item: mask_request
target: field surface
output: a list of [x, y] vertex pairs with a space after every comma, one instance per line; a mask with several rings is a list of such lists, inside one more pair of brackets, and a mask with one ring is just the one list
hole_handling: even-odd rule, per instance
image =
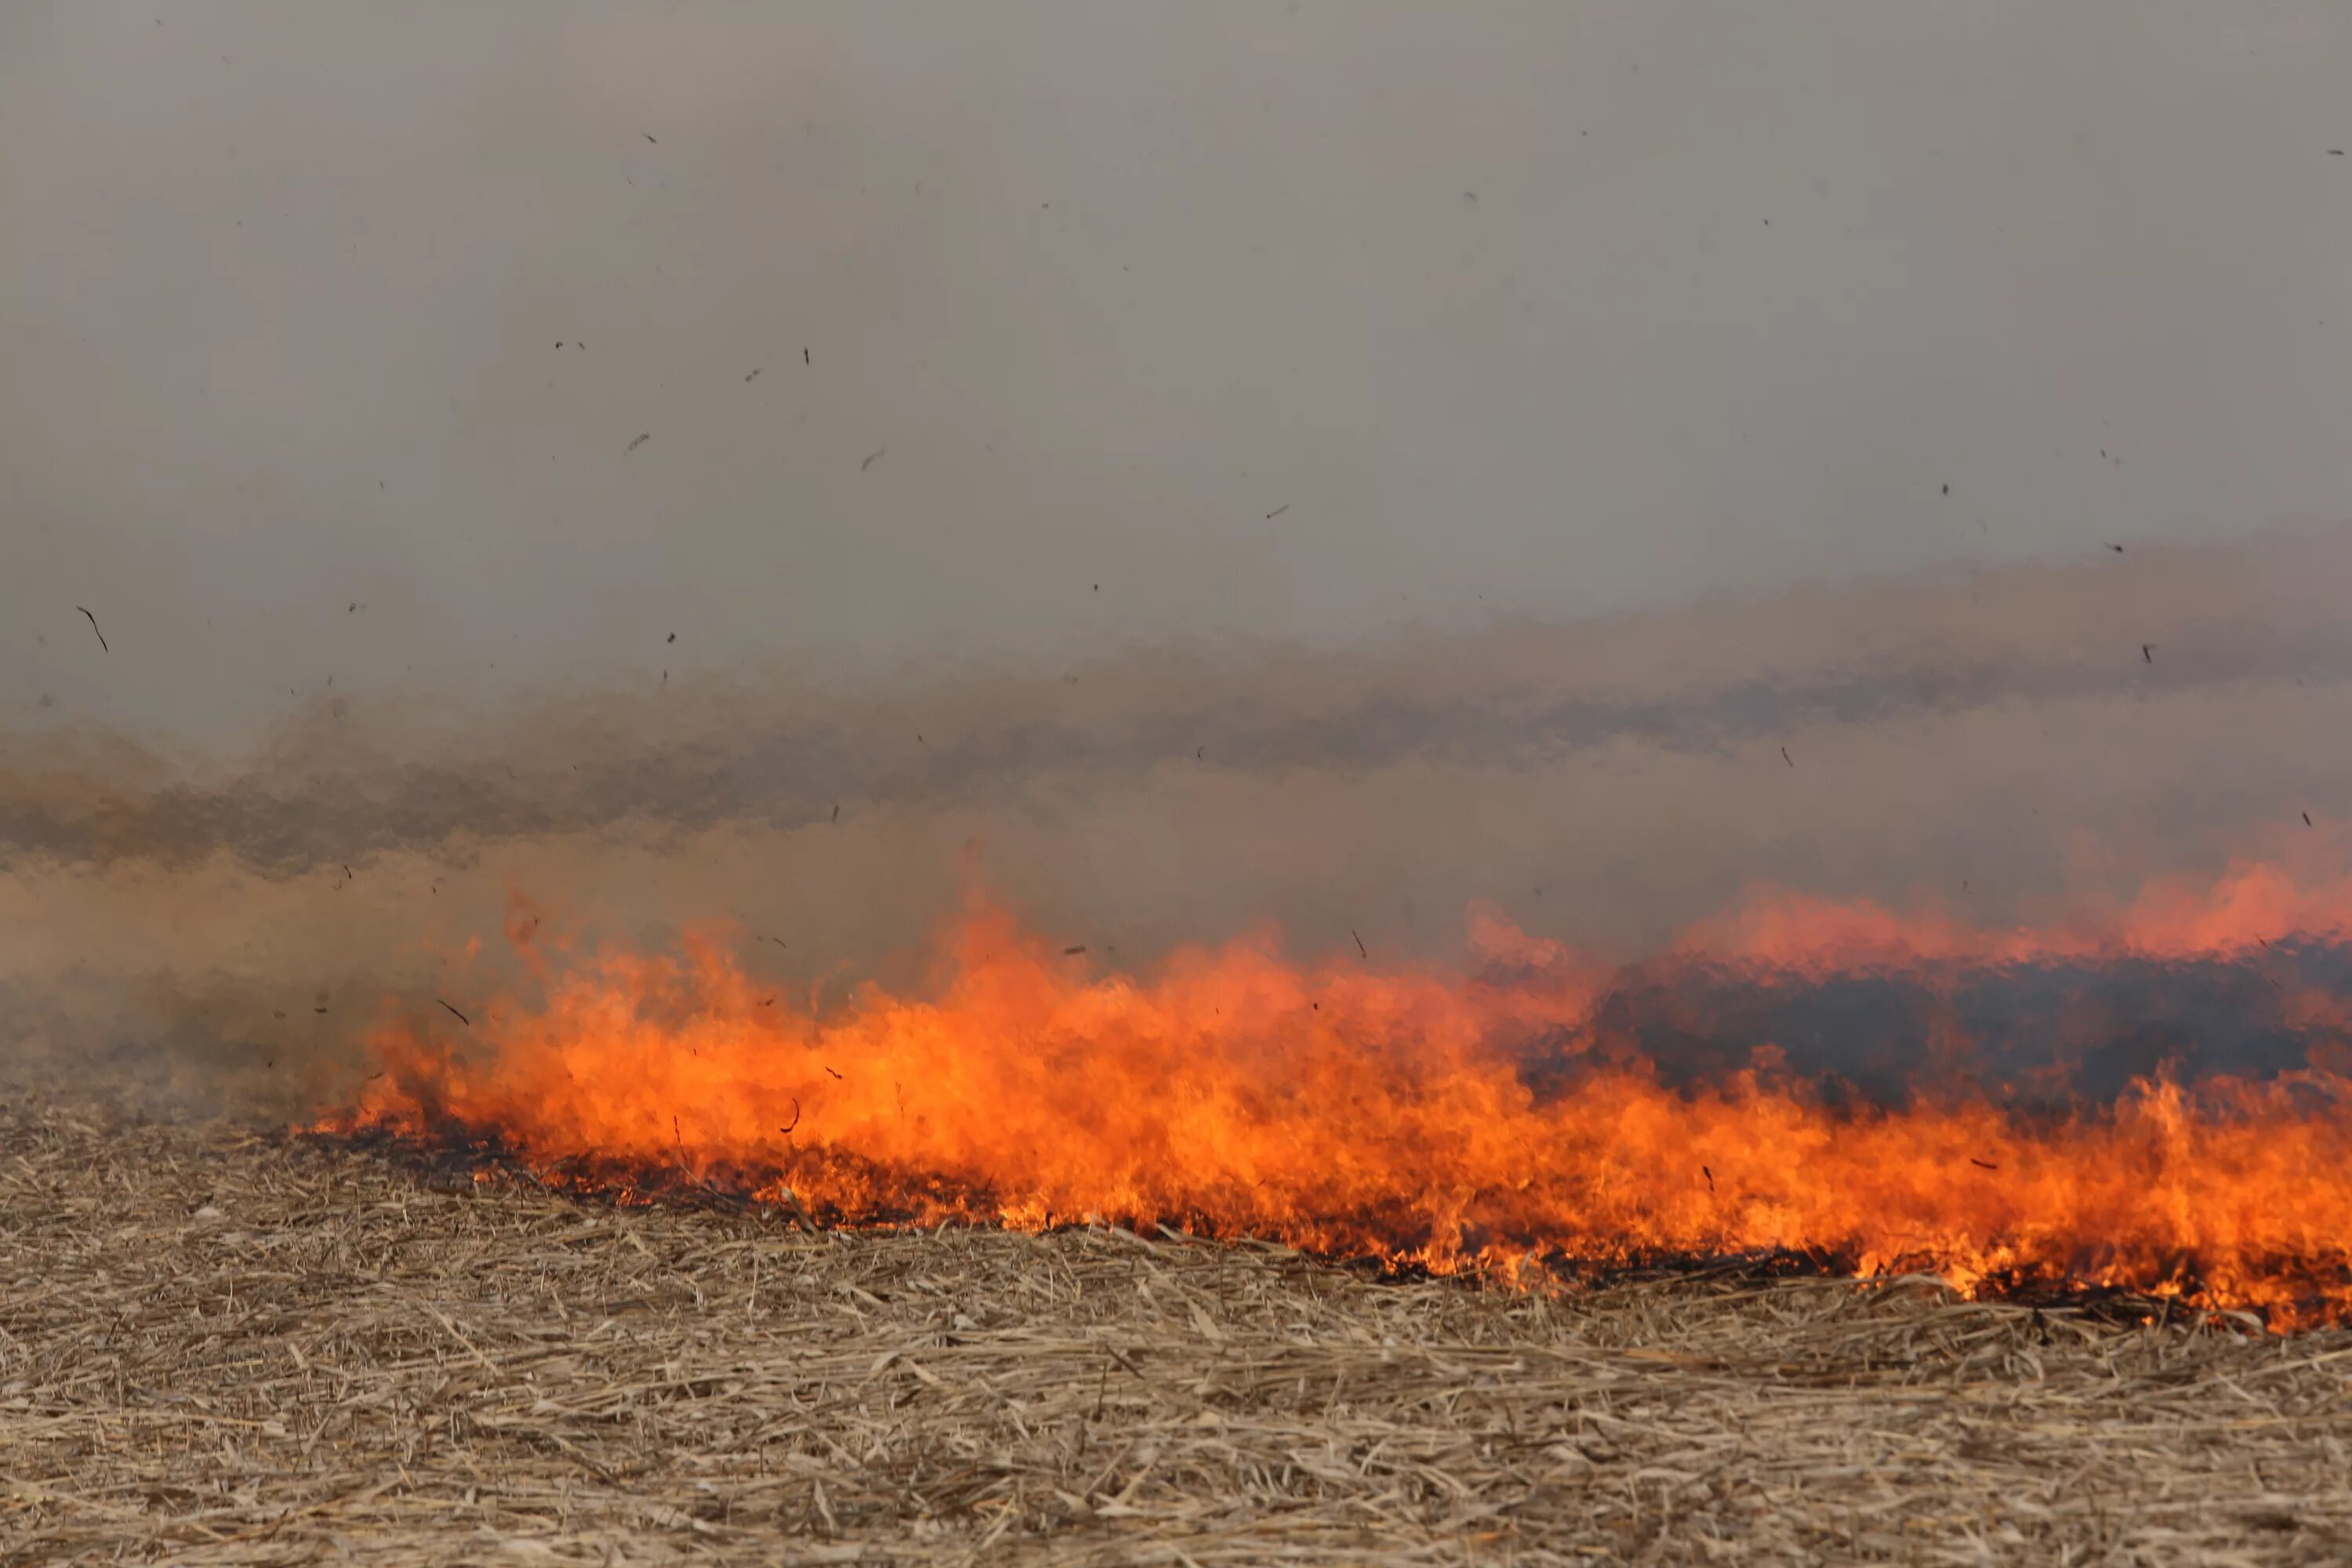
[[1686, 1279], [1538, 1297], [1454, 1284], [1382, 1285], [1284, 1251], [1085, 1232], [810, 1235], [785, 1219], [580, 1205], [531, 1193], [443, 1191], [371, 1157], [215, 1125], [165, 1125], [17, 1095], [0, 1112], [0, 1561], [301, 1563], [801, 1562], [1101, 1563], [1738, 1562], [2262, 1563], [2352, 1560], [2352, 1335], [2264, 1338], [1961, 1302], [1928, 1287]]

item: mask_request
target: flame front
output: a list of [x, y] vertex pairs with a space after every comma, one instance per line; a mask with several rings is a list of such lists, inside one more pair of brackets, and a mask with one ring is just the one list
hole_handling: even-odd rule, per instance
[[473, 1035], [425, 1023], [387, 1025], [373, 1041], [383, 1071], [326, 1128], [485, 1142], [574, 1185], [646, 1195], [689, 1180], [796, 1204], [841, 1223], [964, 1218], [1029, 1227], [1096, 1217], [1171, 1225], [1446, 1270], [1788, 1249], [1839, 1258], [1863, 1272], [1935, 1270], [1963, 1289], [2109, 1286], [2261, 1312], [2274, 1327], [2352, 1318], [2352, 1080], [2342, 1074], [2345, 1009], [2336, 989], [2261, 968], [2286, 945], [2332, 950], [2347, 931], [2352, 889], [2254, 866], [2198, 892], [2159, 888], [2109, 920], [2044, 930], [1983, 931], [1939, 919], [1776, 897], [1694, 934], [1649, 968], [1655, 976], [1902, 974], [1927, 988], [2028, 962], [2206, 963], [2255, 976], [2301, 1056], [2286, 1071], [2137, 1076], [2119, 1095], [2063, 1100], [2001, 1092], [1971, 1074], [1973, 1041], [1939, 1052], [1895, 1104], [1856, 1100], [1788, 1068], [1772, 1040], [1754, 1039], [1742, 1063], [1679, 1083], [1611, 1026], [1606, 1005], [1627, 973], [1479, 916], [1470, 973], [1375, 966], [1354, 951], [1302, 966], [1267, 938], [1177, 954], [1146, 978], [1100, 973], [984, 905], [962, 917], [940, 982], [913, 998], [868, 987], [837, 1008], [801, 1005], [749, 977], [717, 940], [690, 941], [679, 957], [617, 953], [546, 966], [539, 997], [478, 1010]]

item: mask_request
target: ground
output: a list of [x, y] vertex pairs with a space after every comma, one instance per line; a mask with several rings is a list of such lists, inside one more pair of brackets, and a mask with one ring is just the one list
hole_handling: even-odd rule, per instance
[[1686, 1281], [1539, 1295], [1453, 1283], [1383, 1284], [1278, 1249], [1140, 1239], [1115, 1231], [810, 1235], [785, 1219], [579, 1205], [527, 1192], [439, 1191], [373, 1156], [216, 1123], [163, 1123], [20, 1095], [0, 1112], [0, 1561], [1184, 1563], [1482, 1562], [2292, 1563], [2352, 1556], [2352, 1333], [2270, 1337], [1965, 1303], [1926, 1286]]

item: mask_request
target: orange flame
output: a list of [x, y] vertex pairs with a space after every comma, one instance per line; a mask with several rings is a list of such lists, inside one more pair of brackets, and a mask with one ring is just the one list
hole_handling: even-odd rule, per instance
[[[1748, 1066], [1678, 1086], [1597, 1018], [1615, 971], [1488, 915], [1473, 916], [1480, 973], [1376, 967], [1350, 949], [1319, 963], [1291, 963], [1270, 936], [1178, 953], [1149, 977], [1100, 973], [977, 902], [955, 928], [943, 978], [920, 997], [866, 988], [835, 1009], [797, 1005], [747, 978], [720, 940], [694, 935], [677, 957], [616, 952], [544, 969], [538, 1003], [500, 1002], [473, 1018], [494, 1049], [468, 1061], [448, 1020], [387, 1025], [372, 1042], [385, 1071], [323, 1130], [491, 1142], [554, 1181], [639, 1195], [690, 1180], [801, 1205], [836, 1221], [971, 1219], [1029, 1227], [1093, 1217], [1169, 1224], [1445, 1270], [1787, 1249], [1836, 1257], [1863, 1273], [1933, 1270], [1965, 1290], [2108, 1286], [2262, 1313], [2276, 1328], [2352, 1317], [2352, 1079], [2343, 1076], [2343, 999], [2300, 985], [2280, 1008], [2309, 1045], [2302, 1067], [2273, 1077], [2140, 1078], [2117, 1100], [2030, 1111], [1929, 1079], [1896, 1106], [1844, 1104], [1789, 1069], [1769, 1040], [1751, 1040]], [[2352, 883], [2300, 884], [2284, 869], [2252, 865], [2206, 889], [2157, 888], [2109, 919], [2046, 930], [1979, 931], [1946, 917], [1769, 896], [1679, 943], [1672, 959], [1800, 976], [2072, 960], [2259, 961], [2261, 943], [2343, 936]], [[1530, 1041], [1571, 1073], [1549, 1091], [1530, 1081]]]

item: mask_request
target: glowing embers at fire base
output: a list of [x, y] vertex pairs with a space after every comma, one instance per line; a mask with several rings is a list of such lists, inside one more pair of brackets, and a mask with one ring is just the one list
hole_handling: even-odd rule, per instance
[[[2309, 888], [2259, 866], [2196, 894], [2162, 888], [2106, 920], [2063, 929], [1990, 931], [1869, 908], [1765, 899], [1643, 964], [1613, 969], [1477, 916], [1468, 970], [1378, 969], [1355, 952], [1300, 965], [1269, 938], [1178, 954], [1148, 976], [1095, 975], [994, 909], [975, 905], [954, 929], [938, 980], [917, 997], [868, 988], [835, 1009], [800, 1006], [743, 973], [720, 941], [691, 940], [679, 956], [538, 957], [538, 994], [475, 1012], [473, 1034], [418, 1017], [379, 1032], [380, 1075], [321, 1131], [377, 1131], [520, 1161], [549, 1183], [646, 1199], [697, 1187], [783, 1202], [833, 1223], [961, 1218], [1028, 1226], [1095, 1217], [1262, 1238], [1442, 1271], [1799, 1250], [1865, 1272], [1932, 1271], [1975, 1291], [2113, 1287], [2264, 1314], [2273, 1327], [2352, 1318], [2352, 1078], [2345, 1077], [2352, 887]], [[1887, 1035], [1813, 1062], [1792, 1043], [1853, 1014], [1858, 995]], [[2245, 1037], [2217, 1054], [2200, 1019]]]

